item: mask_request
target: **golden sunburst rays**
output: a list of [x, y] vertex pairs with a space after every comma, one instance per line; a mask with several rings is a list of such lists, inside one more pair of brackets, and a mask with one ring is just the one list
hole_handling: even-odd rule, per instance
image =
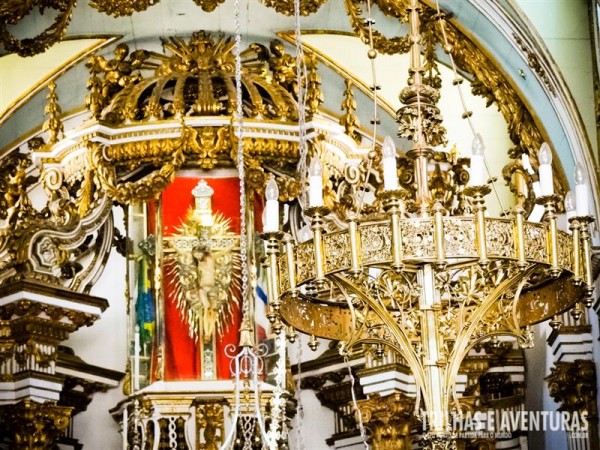
[[226, 331], [228, 325], [233, 317], [234, 305], [239, 305], [241, 292], [241, 264], [239, 252], [239, 237], [231, 231], [230, 220], [219, 214], [213, 214], [213, 225], [202, 225], [197, 210], [191, 209], [176, 233], [167, 239], [169, 249], [165, 258], [166, 272], [168, 276], [168, 282], [172, 289], [171, 299], [176, 302], [177, 307], [189, 327], [189, 334], [196, 339], [202, 338], [206, 342], [210, 342], [216, 334], [221, 334]]

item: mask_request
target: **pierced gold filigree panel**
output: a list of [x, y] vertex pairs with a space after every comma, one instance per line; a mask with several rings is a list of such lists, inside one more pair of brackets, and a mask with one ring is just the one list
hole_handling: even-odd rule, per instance
[[527, 223], [525, 227], [525, 250], [526, 258], [529, 259], [541, 262], [546, 262], [547, 258], [547, 234], [546, 227], [542, 224]]
[[[386, 261], [391, 259], [391, 231], [388, 226], [367, 225], [359, 228], [360, 232], [360, 237], [362, 245], [362, 258], [363, 264], [369, 264], [381, 261]], [[349, 247], [345, 250], [349, 253]]]
[[435, 258], [434, 235], [434, 224], [432, 219], [417, 219], [413, 220], [404, 220], [401, 222], [402, 230], [402, 242], [404, 257], [408, 259], [415, 258]]
[[333, 271], [339, 269], [349, 268], [351, 264], [349, 248], [350, 248], [350, 240], [348, 234], [338, 233], [333, 233], [324, 235], [323, 239], [325, 262], [326, 271]]
[[486, 240], [487, 250], [491, 256], [505, 258], [514, 258], [515, 254], [514, 233], [513, 235], [514, 225], [512, 220], [494, 219], [492, 220], [486, 220]]
[[471, 220], [459, 218], [444, 218], [444, 237], [446, 254], [461, 257], [476, 257], [477, 253], [475, 245], [475, 229], [474, 224]]

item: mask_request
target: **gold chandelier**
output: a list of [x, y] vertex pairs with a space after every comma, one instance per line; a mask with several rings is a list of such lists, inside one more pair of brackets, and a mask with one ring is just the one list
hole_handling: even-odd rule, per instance
[[[510, 214], [500, 218], [487, 217], [485, 199], [491, 190], [487, 182], [483, 140], [475, 134], [468, 183], [448, 182], [442, 190], [434, 182], [442, 171], [459, 178], [462, 164], [453, 164], [449, 155], [434, 148], [445, 143], [445, 130], [436, 104], [440, 92], [426, 82], [421, 60], [420, 11], [418, 0], [411, 0], [409, 11], [411, 69], [408, 85], [399, 95], [404, 106], [398, 111], [399, 135], [413, 142], [398, 170], [396, 149], [390, 138], [385, 140], [381, 154], [384, 187], [378, 196], [382, 206], [378, 221], [351, 215], [339, 231], [326, 232], [325, 221], [330, 211], [323, 203], [323, 173], [318, 157], [313, 157], [309, 169], [309, 206], [306, 210], [313, 238], [301, 243], [279, 230], [278, 188], [274, 179], [270, 180], [265, 191], [267, 199], [263, 237], [267, 244], [269, 316], [276, 331], [281, 331], [284, 325], [311, 335], [339, 341], [342, 353], [369, 346], [378, 354], [389, 348], [398, 353], [412, 372], [417, 389], [417, 403], [426, 411], [428, 428], [422, 439], [423, 448], [446, 449], [454, 446], [449, 414], [461, 408], [455, 387], [460, 364], [471, 348], [481, 341], [503, 335], [515, 336], [523, 349], [534, 345], [531, 325], [574, 308], [575, 315], [581, 308], [580, 304], [591, 305], [593, 289], [589, 224], [593, 221], [588, 209], [588, 189], [583, 170], [576, 166], [576, 199], [569, 192], [564, 204], [570, 224], [570, 233], [557, 229], [560, 196], [554, 194], [551, 149], [544, 143], [539, 154], [539, 194], [535, 201], [546, 209], [542, 223], [526, 221], [529, 175], [523, 163], [512, 164], [510, 175], [517, 189], [516, 205]], [[398, 182], [409, 167], [408, 182]]]

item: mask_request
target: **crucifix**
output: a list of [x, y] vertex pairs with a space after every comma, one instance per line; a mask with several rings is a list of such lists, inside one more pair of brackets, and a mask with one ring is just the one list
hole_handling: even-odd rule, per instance
[[178, 308], [189, 328], [189, 334], [198, 341], [202, 379], [215, 379], [217, 375], [216, 370], [216, 342], [232, 313], [232, 305], [239, 302], [240, 291], [239, 287], [240, 279], [239, 236], [231, 231], [229, 220], [212, 210], [212, 197], [214, 191], [205, 180], [201, 180], [192, 192], [196, 203], [174, 235], [164, 238], [165, 263], [173, 285]]

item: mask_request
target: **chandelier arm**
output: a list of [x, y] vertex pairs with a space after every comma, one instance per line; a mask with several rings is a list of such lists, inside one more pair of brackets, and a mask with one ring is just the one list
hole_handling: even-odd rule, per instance
[[328, 279], [335, 281], [339, 285], [344, 286], [347, 290], [355, 295], [366, 303], [370, 310], [374, 312], [381, 320], [395, 339], [399, 347], [399, 352], [405, 358], [415, 377], [415, 381], [420, 389], [426, 392], [425, 381], [425, 374], [412, 345], [406, 334], [399, 327], [386, 309], [377, 300], [373, 298], [354, 283], [341, 275], [333, 274]]
[[351, 329], [354, 330], [356, 329], [356, 310], [352, 302], [351, 296], [347, 294], [349, 293], [348, 292], [343, 285], [337, 284], [338, 287], [342, 293], [342, 294], [346, 300], [351, 316]]
[[[519, 332], [518, 319], [517, 320], [518, 313], [517, 308], [520, 295], [521, 292], [528, 280], [528, 277], [524, 277], [517, 287], [513, 302], [512, 313], [513, 323], [508, 322], [506, 323], [508, 330], [504, 331], [499, 331], [496, 333], [491, 333], [476, 339], [470, 342], [465, 351], [461, 360], [467, 355], [469, 351], [473, 348], [480, 342], [492, 336], [500, 335], [511, 336], [518, 340], [522, 338], [522, 336]], [[460, 410], [460, 406], [456, 390], [456, 382], [452, 387], [452, 398], [457, 410]], [[495, 303], [500, 307], [497, 302]]]
[[[240, 378], [239, 356], [235, 356], [232, 362], [234, 365], [235, 380], [234, 381], [235, 385], [234, 390], [234, 411], [232, 417], [232, 424], [230, 429], [219, 450], [228, 450], [232, 443], [237, 431], [237, 422], [239, 417], [240, 401]], [[235, 349], [231, 349], [232, 353]]]
[[[451, 386], [458, 375], [460, 365], [467, 354], [471, 347], [470, 340], [474, 334], [479, 323], [483, 321], [490, 308], [495, 305], [500, 296], [506, 293], [518, 283], [520, 284], [523, 280], [527, 280], [533, 273], [538, 265], [533, 265], [516, 275], [499, 284], [483, 301], [472, 313], [470, 317], [470, 324], [463, 332], [459, 334], [453, 349], [449, 357], [448, 368], [446, 372], [446, 378], [445, 382], [447, 387]], [[517, 302], [517, 298], [513, 301]]]
[[[262, 415], [262, 411], [260, 403], [261, 399], [261, 395], [259, 375], [259, 370], [253, 370], [254, 394], [254, 404], [257, 420], [262, 438], [263, 442], [267, 445], [267, 448], [271, 448], [272, 446], [271, 438], [275, 440], [275, 436], [270, 436], [266, 429]], [[253, 359], [253, 364], [258, 368], [259, 360], [260, 356], [254, 352]], [[277, 420], [276, 418], [272, 418], [272, 420]]]
[[[515, 292], [511, 310], [512, 321], [506, 323], [511, 331], [517, 338], [520, 337], [519, 330], [520, 332], [519, 319], [519, 314], [518, 307], [520, 298], [524, 288], [526, 284], [529, 280], [529, 277], [523, 277], [522, 281], [519, 284]], [[530, 269], [535, 270], [535, 265]]]

